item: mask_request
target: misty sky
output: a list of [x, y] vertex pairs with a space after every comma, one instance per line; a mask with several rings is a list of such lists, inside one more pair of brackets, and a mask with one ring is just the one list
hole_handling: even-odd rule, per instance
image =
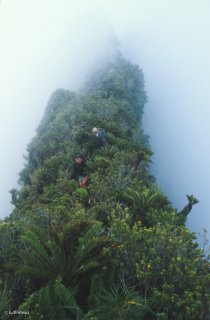
[[210, 147], [209, 143], [210, 131], [209, 121], [210, 111], [210, 2], [206, 0], [124, 0], [79, 1], [75, 0], [1, 0], [0, 5], [0, 139], [1, 149], [0, 172], [0, 218], [8, 215], [11, 211], [9, 190], [15, 186], [19, 172], [23, 167], [23, 155], [43, 115], [45, 107], [52, 91], [61, 87], [75, 91], [81, 86], [90, 67], [96, 60], [109, 53], [109, 38], [116, 36], [120, 42], [120, 48], [124, 57], [139, 65], [144, 70], [146, 90], [149, 100], [145, 107], [144, 126], [145, 132], [149, 134], [151, 146], [154, 152], [152, 171], [157, 178], [157, 183], [179, 211], [186, 203], [186, 194], [194, 194], [201, 202], [194, 207], [188, 218], [188, 226], [194, 231], [200, 232], [204, 227], [210, 229]]

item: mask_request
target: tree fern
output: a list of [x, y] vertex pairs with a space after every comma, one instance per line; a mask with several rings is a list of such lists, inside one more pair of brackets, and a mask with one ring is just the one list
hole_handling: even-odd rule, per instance
[[36, 234], [29, 230], [25, 235], [22, 236], [22, 240], [26, 243], [27, 249], [22, 251], [23, 264], [20, 268], [19, 272], [30, 275], [33, 277], [41, 279], [48, 281], [55, 278], [58, 274], [59, 266], [62, 260], [61, 252], [58, 246], [49, 240], [46, 245], [42, 244], [40, 240], [37, 238]]
[[[43, 287], [38, 291], [28, 296], [28, 297], [24, 303], [20, 305], [19, 310], [22, 311], [29, 311], [30, 313], [27, 319], [32, 320], [39, 320], [43, 319], [58, 320], [56, 319], [69, 320], [67, 319], [77, 320], [81, 319], [82, 314], [81, 310], [77, 304], [74, 297], [74, 293], [69, 289], [68, 289], [61, 283], [60, 279], [56, 279], [55, 282], [50, 283], [45, 287]], [[21, 315], [18, 319], [24, 319]]]
[[159, 207], [165, 205], [169, 203], [166, 199], [160, 192], [158, 189], [146, 188], [144, 188], [140, 191], [135, 190], [131, 189], [128, 189], [126, 193], [122, 193], [122, 197], [127, 203], [131, 205], [134, 211], [134, 219], [143, 219], [144, 221], [147, 211], [151, 208]]
[[6, 282], [2, 288], [0, 288], [0, 319], [5, 320], [11, 318], [9, 314], [9, 312], [11, 309], [12, 300], [11, 293], [10, 293], [6, 284]]

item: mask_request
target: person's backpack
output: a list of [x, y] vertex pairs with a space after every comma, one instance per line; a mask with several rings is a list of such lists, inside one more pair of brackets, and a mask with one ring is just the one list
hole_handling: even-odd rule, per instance
[[97, 133], [97, 137], [100, 138], [104, 138], [105, 137], [105, 133], [104, 130], [99, 130]]

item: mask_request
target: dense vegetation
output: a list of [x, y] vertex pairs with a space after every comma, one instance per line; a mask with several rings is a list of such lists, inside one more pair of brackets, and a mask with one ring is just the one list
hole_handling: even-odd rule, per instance
[[[0, 223], [0, 301], [1, 319], [24, 319], [39, 320], [43, 319], [126, 320], [154, 319], [185, 320], [209, 319], [209, 287], [210, 279], [208, 258], [195, 242], [195, 237], [185, 226], [185, 215], [177, 213], [166, 197], [159, 189], [149, 171], [150, 158], [152, 153], [141, 127], [143, 108], [146, 101], [143, 76], [138, 67], [120, 58], [102, 67], [90, 77], [85, 87], [79, 94], [61, 89], [56, 91], [50, 99], [36, 136], [28, 146], [25, 166], [19, 176], [20, 188], [11, 190], [12, 202], [15, 208], [10, 217]], [[89, 184], [81, 189], [77, 179], [70, 179], [70, 170], [78, 153], [85, 158], [85, 171], [89, 178]], [[106, 140], [103, 145], [93, 138], [92, 127], [104, 128]], [[7, 310], [30, 313], [11, 315], [5, 314]]]

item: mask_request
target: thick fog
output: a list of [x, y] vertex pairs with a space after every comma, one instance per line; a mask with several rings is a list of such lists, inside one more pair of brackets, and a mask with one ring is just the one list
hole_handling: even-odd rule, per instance
[[186, 194], [194, 194], [200, 201], [193, 209], [188, 218], [188, 225], [193, 231], [201, 232], [204, 227], [210, 230], [210, 170], [210, 147], [208, 139], [210, 132], [209, 120], [210, 98], [210, 3], [206, 0], [195, 1], [191, 0], [178, 1], [162, 0], [115, 0], [87, 1], [65, 0], [1, 0], [0, 5], [0, 38], [1, 42], [0, 59], [0, 137], [1, 149], [0, 172], [1, 179], [0, 184], [0, 218], [8, 215], [11, 211], [9, 190], [15, 186], [19, 172], [23, 166], [23, 155], [43, 115], [46, 104], [52, 91], [61, 87], [73, 90], [77, 90], [83, 82], [90, 67], [97, 59], [109, 54], [110, 38], [116, 36], [120, 42], [120, 49], [124, 57], [137, 64], [143, 69], [145, 76], [145, 87], [148, 97], [148, 102], [145, 107], [144, 124], [145, 132], [149, 134], [151, 146], [154, 152], [152, 171], [156, 177], [159, 185], [179, 211], [186, 203]]

